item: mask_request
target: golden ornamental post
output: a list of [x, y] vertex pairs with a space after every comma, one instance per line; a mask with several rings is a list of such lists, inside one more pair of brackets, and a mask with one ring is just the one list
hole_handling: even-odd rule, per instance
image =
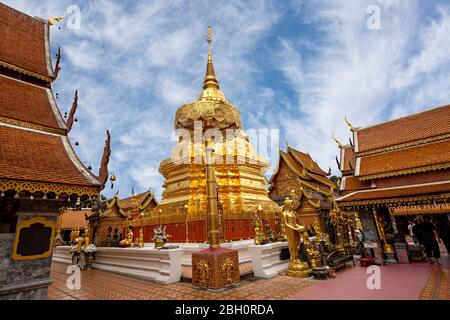
[[206, 142], [205, 154], [206, 180], [207, 195], [208, 225], [208, 237], [210, 248], [220, 248], [218, 213], [217, 195], [216, 186], [215, 172], [214, 165], [214, 157], [213, 153], [214, 151], [211, 146], [212, 144], [211, 139]]

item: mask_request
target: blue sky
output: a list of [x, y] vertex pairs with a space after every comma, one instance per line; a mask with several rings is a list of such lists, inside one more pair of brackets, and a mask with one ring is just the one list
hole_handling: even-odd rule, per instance
[[[81, 9], [80, 29], [70, 29], [67, 20], [51, 30], [52, 52], [60, 45], [63, 51], [62, 70], [53, 90], [59, 93], [58, 103], [61, 109], [69, 111], [75, 89], [79, 90], [78, 121], [69, 135], [80, 142], [76, 152], [84, 162], [92, 165], [97, 173], [105, 138], [105, 130], [109, 127], [112, 137], [112, 155], [110, 167], [118, 179], [114, 190], [104, 189], [107, 196], [119, 189], [121, 196], [128, 196], [132, 187], [140, 192], [152, 187], [159, 196], [163, 180], [158, 171], [159, 162], [167, 157], [176, 142], [171, 135], [175, 112], [178, 107], [195, 99], [201, 89], [205, 68], [207, 47], [205, 40], [207, 25], [212, 25], [214, 33], [213, 51], [215, 68], [222, 90], [229, 101], [241, 110], [245, 129], [280, 129], [280, 146], [285, 149], [285, 139], [293, 147], [308, 153], [326, 170], [331, 166], [333, 173], [337, 173], [334, 157], [339, 152], [331, 138], [333, 132], [345, 144], [350, 135], [343, 117], [348, 116], [354, 126], [365, 126], [450, 103], [450, 1], [356, 1], [120, 1], [102, 0], [98, 1], [2, 0], [6, 4], [32, 15], [47, 18], [63, 15], [72, 4]], [[380, 29], [372, 30], [367, 27], [368, 7], [374, 5], [380, 9]], [[274, 164], [276, 157], [269, 160]]]

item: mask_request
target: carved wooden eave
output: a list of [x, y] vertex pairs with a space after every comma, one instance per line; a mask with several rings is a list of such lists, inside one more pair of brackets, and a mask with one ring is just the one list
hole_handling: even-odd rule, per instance
[[107, 208], [101, 215], [102, 218], [106, 217], [110, 217], [112, 216], [111, 213], [116, 209], [119, 214], [123, 217], [128, 219], [131, 217], [121, 208], [120, 203], [120, 201], [118, 197], [118, 191], [115, 196], [112, 199], [107, 205]]
[[58, 197], [65, 195], [76, 195], [82, 197], [98, 197], [99, 193], [98, 186], [87, 186], [75, 185], [52, 183], [32, 181], [21, 180], [7, 179], [0, 179], [0, 192], [5, 192], [9, 190], [13, 190], [17, 192], [28, 191], [26, 192], [34, 193], [39, 192], [47, 194], [48, 193], [54, 193]]
[[66, 124], [67, 129], [67, 133], [69, 133], [72, 127], [73, 123], [75, 119], [75, 113], [77, 109], [78, 105], [78, 91], [75, 91], [74, 99], [70, 110], [68, 118]]
[[100, 166], [98, 179], [100, 183], [101, 187], [100, 191], [101, 190], [104, 189], [106, 183], [109, 175], [108, 170], [108, 166], [110, 158], [111, 151], [110, 142], [111, 144], [111, 139], [109, 130], [106, 131], [107, 137], [107, 138], [105, 142], [105, 145], [101, 162], [101, 166]]

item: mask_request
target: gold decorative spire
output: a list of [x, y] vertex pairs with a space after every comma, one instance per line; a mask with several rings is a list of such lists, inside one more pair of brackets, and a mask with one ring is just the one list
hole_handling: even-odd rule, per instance
[[212, 53], [211, 49], [212, 39], [212, 31], [211, 26], [208, 26], [207, 38], [208, 46], [208, 58], [206, 72], [204, 82], [203, 89], [206, 89], [211, 87], [217, 89], [219, 89], [219, 85], [215, 75], [214, 68], [212, 60]]

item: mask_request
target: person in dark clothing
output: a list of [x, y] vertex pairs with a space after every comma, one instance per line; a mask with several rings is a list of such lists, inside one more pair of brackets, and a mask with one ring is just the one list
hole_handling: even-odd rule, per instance
[[427, 216], [425, 216], [422, 223], [419, 224], [418, 230], [419, 240], [420, 244], [424, 246], [425, 248], [426, 255], [430, 262], [430, 264], [434, 264], [433, 257], [437, 263], [440, 256], [440, 251], [438, 243], [436, 239], [435, 230], [434, 225], [430, 222], [430, 218]]
[[412, 231], [416, 238], [419, 244], [421, 244], [422, 243], [420, 237], [420, 225], [422, 221], [416, 218], [414, 221], [414, 226], [412, 227]]
[[447, 217], [448, 216], [439, 216], [437, 220], [436, 226], [436, 230], [440, 238], [444, 244], [446, 248], [448, 254], [450, 254], [450, 223]]

